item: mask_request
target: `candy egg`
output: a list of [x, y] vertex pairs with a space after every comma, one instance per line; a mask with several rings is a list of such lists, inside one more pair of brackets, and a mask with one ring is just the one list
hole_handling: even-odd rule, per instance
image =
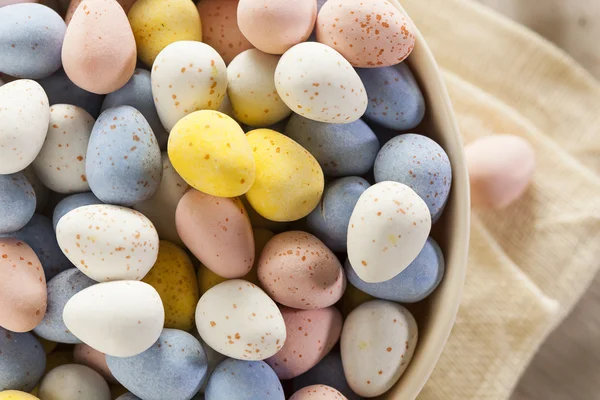
[[63, 321], [63, 310], [65, 305], [72, 296], [84, 289], [97, 283], [75, 268], [71, 268], [62, 272], [50, 280], [47, 285], [48, 300], [47, 301], [47, 311], [43, 319], [34, 329], [35, 334], [45, 339], [61, 343], [80, 343], [80, 340], [75, 337], [66, 327]]
[[[70, 0], [65, 16], [65, 21], [67, 25], [72, 18], [75, 11], [80, 4], [81, 4], [82, 0]], [[131, 7], [135, 2], [137, 0], [117, 0], [119, 4], [123, 7], [124, 12], [127, 14]]]
[[[359, 77], [350, 64], [335, 50], [322, 44], [314, 42], [308, 42], [296, 45], [285, 53], [281, 58], [277, 66], [275, 74], [275, 85], [280, 96], [289, 108], [295, 112], [305, 117], [316, 121], [341, 124], [354, 122], [364, 114], [368, 101], [365, 89]], [[319, 68], [314, 67], [319, 64]]]
[[452, 176], [451, 164], [445, 151], [435, 142], [429, 138], [418, 134], [406, 134], [397, 136], [386, 143], [379, 152], [374, 165], [374, 176], [376, 182], [391, 181], [399, 182], [408, 186], [418, 194], [425, 202], [430, 210], [432, 222], [436, 222], [442, 213], [450, 192]]
[[317, 205], [323, 192], [324, 184], [323, 171], [313, 156], [301, 146], [294, 141], [279, 133], [268, 129], [256, 129], [247, 134], [248, 141], [254, 152], [254, 158], [256, 162], [256, 180], [246, 195], [249, 202], [258, 213], [268, 219], [281, 222], [298, 220], [309, 214]]
[[210, 377], [208, 383], [205, 393], [205, 400], [219, 400], [223, 399], [232, 400], [249, 400], [253, 399], [270, 400], [284, 400], [285, 396], [282, 386], [275, 373], [265, 362], [259, 361], [246, 361], [231, 359], [227, 359], [220, 363]]
[[152, 66], [158, 54], [171, 43], [179, 41], [202, 41], [202, 30], [200, 18], [194, 3], [188, 0], [137, 0], [130, 10], [128, 16], [134, 35], [140, 60], [148, 66]]
[[44, 186], [35, 173], [32, 164], [30, 166], [21, 171], [25, 176], [31, 185], [35, 194], [36, 200], [36, 212], [43, 212], [48, 202], [50, 194], [50, 190]]
[[109, 387], [105, 380], [95, 371], [86, 366], [75, 364], [67, 364], [55, 368], [48, 373], [42, 380], [40, 386], [39, 393], [40, 399], [57, 400], [76, 400], [84, 398], [87, 400], [111, 400], [111, 396]]
[[83, 343], [75, 345], [73, 349], [73, 358], [75, 363], [87, 366], [97, 372], [109, 383], [118, 383], [108, 368], [105, 354], [98, 351]]
[[196, 338], [184, 331], [173, 329], [164, 329], [157, 342], [144, 352], [134, 356], [126, 358], [107, 356], [106, 361], [111, 372], [130, 392], [146, 400], [181, 399], [190, 399], [198, 392], [207, 373], [207, 358], [201, 345]]
[[168, 155], [175, 169], [188, 184], [196, 189], [214, 196], [225, 197], [234, 197], [246, 193], [255, 180], [255, 162], [248, 139], [239, 125], [231, 118], [219, 112], [210, 110], [203, 110], [194, 112], [180, 120], [171, 131], [168, 144]]
[[19, 391], [9, 390], [8, 391], [4, 391], [0, 392], [0, 400], [40, 400], [36, 397], [28, 393]]
[[79, 339], [93, 348], [108, 355], [119, 357], [130, 357], [145, 351], [156, 342], [162, 330], [164, 323], [164, 309], [159, 295], [154, 288], [144, 282], [134, 281], [117, 281], [97, 284], [81, 291], [73, 296], [64, 307], [63, 320], [68, 329]]
[[392, 278], [404, 270], [417, 256], [423, 247], [429, 235], [431, 227], [430, 213], [424, 201], [411, 189], [407, 186], [396, 182], [380, 182], [367, 189], [360, 197], [351, 215], [347, 238], [348, 258], [358, 276], [367, 283], [383, 282]]
[[35, 81], [23, 79], [8, 83], [0, 87], [0, 119], [2, 123], [0, 127], [0, 168], [0, 174], [9, 174], [21, 171], [31, 164], [40, 151], [46, 137], [50, 115], [47, 96], [41, 86]]
[[314, 121], [295, 114], [294, 113], [287, 124], [284, 133], [309, 151], [317, 160], [323, 169], [324, 175], [332, 177], [337, 177], [366, 174], [372, 167], [380, 147], [378, 139], [366, 123], [360, 120], [347, 124], [331, 124]]
[[261, 1], [245, 0], [240, 0], [237, 11], [237, 18], [240, 31], [255, 47], [264, 52], [274, 54], [282, 54], [293, 46], [306, 40], [312, 31], [315, 24], [317, 13], [317, 7], [316, 0], [299, 0], [294, 2], [292, 7], [287, 1], [277, 0], [265, 0]]
[[318, 41], [332, 47], [341, 53], [353, 66], [367, 68], [391, 66], [400, 63], [409, 56], [415, 46], [415, 26], [393, 4], [385, 0], [375, 0], [367, 2], [360, 0], [328, 0], [321, 9], [318, 16], [316, 26], [316, 35]]
[[291, 379], [307, 371], [314, 366], [326, 355], [330, 352], [339, 339], [342, 328], [342, 316], [336, 308], [331, 307], [315, 310], [297, 310], [282, 306], [281, 311], [286, 325], [287, 337], [284, 345], [280, 351], [266, 361], [273, 369], [281, 380]]
[[227, 89], [227, 72], [225, 64], [220, 55], [211, 47], [203, 43], [192, 41], [178, 41], [167, 46], [158, 55], [152, 67], [151, 78], [154, 101], [159, 117], [167, 131], [171, 131], [177, 122], [187, 115], [196, 111], [204, 109], [216, 110], [223, 100]]
[[89, 191], [89, 185], [86, 177], [85, 158], [89, 140], [94, 124], [94, 120], [88, 112], [80, 107], [63, 104], [57, 104], [50, 107], [50, 120], [47, 135], [43, 146], [33, 164], [36, 174], [46, 187], [58, 193], [69, 193]]
[[0, 59], [0, 71], [15, 77], [35, 79], [43, 78], [51, 75], [61, 67], [61, 50], [66, 30], [66, 26], [60, 15], [48, 7], [38, 4], [16, 4], [0, 8], [0, 51], [3, 55]]
[[80, 88], [71, 81], [62, 68], [52, 75], [37, 82], [42, 86], [49, 99], [49, 104], [68, 104], [77, 106], [86, 110], [93, 118], [97, 118], [100, 112], [104, 96], [89, 92]]
[[62, 63], [67, 76], [78, 86], [93, 93], [104, 94], [117, 90], [127, 83], [134, 71], [137, 57], [135, 40], [126, 16], [121, 6], [115, 0], [84, 0], [76, 10], [67, 28], [62, 49]]
[[349, 400], [338, 391], [328, 386], [322, 385], [315, 385], [304, 388], [300, 390], [295, 393], [290, 398], [290, 400], [312, 400], [313, 398], [318, 396], [322, 400]]
[[93, 193], [89, 192], [85, 193], [80, 193], [68, 196], [61, 200], [55, 207], [53, 212], [52, 223], [55, 231], [58, 223], [61, 218], [69, 212], [75, 209], [83, 206], [92, 205], [103, 204]]
[[272, 356], [280, 350], [286, 340], [286, 329], [284, 320], [278, 308], [271, 298], [257, 286], [246, 281], [238, 279], [234, 279], [222, 283], [215, 286], [202, 295], [196, 309], [196, 323], [198, 331], [203, 340], [211, 347], [222, 354], [238, 359], [251, 360], [262, 360]]
[[88, 145], [85, 165], [89, 184], [93, 193], [103, 202], [129, 206], [150, 198], [158, 188], [162, 175], [161, 153], [155, 136], [148, 123], [140, 112], [131, 106], [120, 106], [106, 110], [102, 113], [94, 125]]
[[15, 333], [0, 327], [0, 349], [2, 349], [2, 355], [0, 358], [0, 391], [8, 390], [12, 389], [16, 390], [31, 391], [43, 375], [46, 364], [46, 356], [42, 346], [32, 333]]
[[299, 231], [289, 231], [274, 236], [266, 245], [260, 257], [258, 268], [258, 274], [261, 285], [270, 296], [280, 304], [299, 309], [318, 309], [330, 306], [338, 301], [345, 290], [346, 282], [341, 264], [335, 255], [317, 238], [311, 234]]
[[36, 206], [36, 195], [31, 185], [23, 173], [19, 172], [18, 173], [6, 175], [0, 175], [0, 234], [8, 233], [17, 231], [24, 227], [34, 214]]
[[344, 371], [348, 383], [354, 392], [364, 397], [374, 397], [382, 394], [392, 387], [404, 372], [410, 362], [417, 344], [418, 331], [416, 322], [410, 312], [399, 304], [380, 300], [375, 300], [363, 304], [354, 310], [345, 321], [341, 337], [341, 353]]

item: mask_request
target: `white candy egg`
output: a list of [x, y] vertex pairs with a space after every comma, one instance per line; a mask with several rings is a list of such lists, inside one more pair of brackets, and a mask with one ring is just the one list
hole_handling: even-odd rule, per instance
[[275, 73], [275, 85], [280, 96], [291, 110], [307, 118], [322, 122], [343, 124], [356, 121], [365, 113], [368, 101], [366, 91], [360, 78], [348, 61], [334, 49], [317, 42], [304, 42], [293, 47], [283, 54], [277, 66]]
[[230, 357], [243, 360], [261, 360], [271, 357], [280, 350], [286, 340], [286, 328], [282, 315], [274, 301], [261, 289], [257, 286], [244, 280], [234, 279], [218, 284], [207, 291], [199, 300], [196, 311], [196, 322], [198, 331], [203, 340], [211, 347], [217, 351]]
[[348, 256], [350, 262], [357, 274], [363, 281], [371, 283], [382, 282], [390, 279], [402, 272], [417, 256], [423, 247], [429, 235], [431, 227], [431, 216], [426, 204], [414, 191], [404, 184], [388, 181], [383, 181], [372, 186], [362, 193], [352, 213], [349, 223], [347, 238]]
[[40, 398], [45, 399], [77, 400], [83, 398], [87, 400], [111, 400], [110, 387], [99, 373], [87, 366], [75, 364], [68, 364], [58, 366], [52, 369], [45, 375], [40, 384], [39, 391]]

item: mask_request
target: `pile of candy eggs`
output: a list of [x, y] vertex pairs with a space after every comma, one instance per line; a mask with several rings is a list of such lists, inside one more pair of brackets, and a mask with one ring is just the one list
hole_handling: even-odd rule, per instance
[[452, 172], [447, 153], [424, 132], [417, 133], [426, 111], [425, 100], [406, 61], [415, 45], [415, 26], [388, 0], [199, 0], [90, 0], [32, 3], [12, 0], [0, 3], [0, 316], [0, 400], [73, 400], [80, 399], [205, 400], [359, 399], [379, 396], [395, 385], [408, 367], [418, 342], [418, 323], [404, 304], [422, 301], [436, 289], [444, 274], [444, 254], [429, 233], [441, 216], [450, 192]]

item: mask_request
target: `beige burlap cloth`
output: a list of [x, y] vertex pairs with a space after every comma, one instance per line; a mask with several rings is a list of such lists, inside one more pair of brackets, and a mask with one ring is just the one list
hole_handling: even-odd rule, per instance
[[515, 204], [502, 211], [474, 211], [468, 268], [463, 298], [455, 326], [437, 366], [418, 400], [471, 400], [506, 399], [544, 338], [565, 316], [585, 290], [600, 266], [600, 84], [564, 53], [528, 30], [470, 0], [400, 0], [421, 30], [443, 71], [465, 143], [492, 133], [510, 133], [522, 136], [532, 143], [537, 153], [537, 168], [532, 185], [524, 197]]

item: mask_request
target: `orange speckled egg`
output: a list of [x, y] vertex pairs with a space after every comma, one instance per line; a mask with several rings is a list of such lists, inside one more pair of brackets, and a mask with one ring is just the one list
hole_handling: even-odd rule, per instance
[[239, 0], [201, 0], [197, 5], [198, 10], [202, 23], [202, 34], [203, 42], [214, 48], [221, 56], [227, 65], [237, 55], [245, 50], [253, 48], [252, 44], [246, 38], [239, 29], [237, 21], [237, 11]]
[[301, 389], [295, 393], [289, 400], [313, 400], [316, 396], [320, 400], [346, 400], [348, 399], [337, 390], [329, 386], [323, 385], [313, 385]]
[[286, 340], [282, 348], [278, 353], [266, 360], [281, 380], [291, 379], [307, 371], [321, 361], [331, 350], [340, 338], [342, 327], [342, 317], [339, 311], [334, 307], [330, 307], [314, 310], [298, 310], [282, 306], [281, 311], [286, 327]]
[[137, 54], [135, 40], [126, 15], [122, 7], [115, 0], [84, 0], [76, 10], [67, 28], [62, 49], [62, 60], [64, 69], [69, 78], [78, 86], [90, 92], [98, 94], [106, 94], [117, 90], [127, 83], [133, 74], [135, 69]]
[[110, 383], [118, 383], [107, 366], [105, 354], [96, 350], [89, 346], [83, 343], [75, 344], [73, 351], [73, 358], [75, 363], [84, 365], [91, 368], [97, 372]]
[[391, 66], [400, 63], [409, 56], [415, 45], [415, 28], [411, 21], [400, 12], [396, 7], [386, 0], [328, 0], [318, 14], [316, 26], [317, 40], [337, 50], [355, 67], [367, 68]]
[[40, 262], [33, 250], [25, 242], [12, 238], [0, 238], [0, 326], [10, 331], [17, 332], [26, 332], [31, 330], [39, 324], [45, 315], [47, 304], [47, 296], [45, 275]]
[[[70, 0], [65, 16], [65, 21], [68, 25], [72, 18], [75, 11], [80, 4], [84, 0]], [[127, 13], [136, 0], [116, 0], [122, 6], [125, 13]]]
[[345, 291], [346, 281], [343, 269], [337, 257], [316, 237], [308, 233], [300, 231], [289, 231], [274, 236], [267, 244], [263, 250], [258, 265], [258, 274], [261, 285], [270, 296], [277, 302], [287, 306], [299, 309], [317, 309], [327, 307], [337, 302]]
[[184, 194], [177, 207], [175, 219], [177, 230], [183, 242], [189, 249], [204, 265], [217, 274], [226, 278], [233, 278], [242, 277], [248, 273], [253, 266], [255, 255], [253, 232], [247, 212], [239, 199], [235, 198], [222, 198], [209, 195], [193, 189]]

